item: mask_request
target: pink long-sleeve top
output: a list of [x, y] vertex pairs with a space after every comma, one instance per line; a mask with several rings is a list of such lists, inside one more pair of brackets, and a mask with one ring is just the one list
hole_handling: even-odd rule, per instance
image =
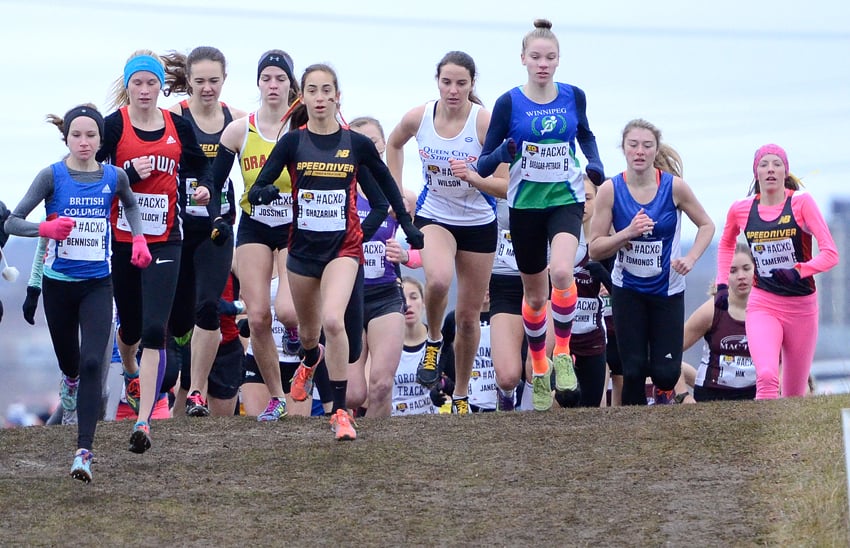
[[[796, 263], [795, 267], [800, 271], [801, 279], [830, 269], [838, 263], [838, 252], [828, 226], [810, 193], [785, 189], [786, 197], [790, 195], [792, 212], [796, 221], [804, 231], [814, 236], [817, 241], [819, 253], [812, 257], [803, 257], [804, 261]], [[746, 228], [753, 201], [759, 194], [734, 202], [728, 212], [726, 222], [720, 240], [718, 250], [718, 259], [717, 284], [726, 284], [738, 235]], [[778, 204], [770, 206], [758, 204], [758, 212], [761, 219], [777, 219], [777, 223], [784, 206], [784, 200]]]

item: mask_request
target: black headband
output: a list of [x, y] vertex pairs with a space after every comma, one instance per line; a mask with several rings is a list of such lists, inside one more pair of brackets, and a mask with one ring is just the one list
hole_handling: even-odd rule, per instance
[[88, 117], [94, 120], [97, 124], [101, 140], [104, 138], [104, 119], [97, 109], [85, 106], [78, 106], [68, 111], [65, 115], [63, 121], [63, 132], [66, 142], [72, 121], [76, 118], [82, 116]]
[[267, 67], [272, 66], [281, 68], [287, 75], [291, 83], [296, 81], [293, 75], [293, 69], [284, 55], [276, 53], [269, 53], [262, 58], [258, 64], [257, 77], [257, 83], [259, 84], [261, 72]]

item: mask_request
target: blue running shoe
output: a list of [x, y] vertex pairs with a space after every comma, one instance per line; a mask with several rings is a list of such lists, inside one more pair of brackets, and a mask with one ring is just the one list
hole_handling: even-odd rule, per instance
[[82, 448], [75, 456], [70, 473], [72, 478], [80, 480], [85, 483], [89, 483], [92, 481], [91, 464], [93, 457], [91, 451]]

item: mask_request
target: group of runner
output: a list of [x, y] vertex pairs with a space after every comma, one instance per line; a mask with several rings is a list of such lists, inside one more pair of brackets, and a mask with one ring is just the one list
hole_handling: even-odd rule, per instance
[[[749, 270], [754, 279], [744, 326], [754, 362], [716, 343], [697, 379], [716, 398], [753, 380], [756, 399], [778, 397], [780, 357], [783, 396], [802, 395], [816, 340], [817, 304], [813, 276], [837, 263], [836, 248], [818, 208], [789, 172], [787, 154], [775, 144], [759, 148], [753, 164], [755, 194], [732, 205], [721, 238], [714, 312], [689, 326], [684, 322], [684, 280], [711, 241], [715, 226], [681, 175], [681, 161], [654, 125], [642, 119], [629, 122], [621, 135], [627, 170], [607, 180], [586, 113], [586, 96], [579, 87], [554, 81], [561, 48], [548, 20], [537, 20], [521, 44], [528, 81], [500, 95], [490, 114], [474, 93], [476, 70], [471, 55], [449, 51], [435, 68], [439, 98], [409, 110], [385, 140], [379, 121], [365, 117], [346, 123], [339, 108], [340, 85], [330, 65], [312, 64], [296, 80], [293, 59], [281, 49], [263, 53], [256, 69], [261, 106], [249, 114], [219, 102], [227, 71], [223, 53], [212, 47], [195, 48], [188, 56], [137, 51], [128, 60], [113, 92], [113, 112], [105, 118], [91, 104], [74, 107], [62, 117], [53, 117], [70, 151], [65, 159], [42, 170], [4, 225], [10, 235], [41, 237], [45, 249], [40, 294], [61, 371], [63, 408], [76, 410], [79, 434], [71, 474], [88, 483], [114, 299], [120, 324], [118, 341], [128, 400], [138, 413], [128, 448], [140, 454], [151, 447], [150, 417], [166, 380], [168, 338], [190, 353], [181, 378], [187, 415], [208, 415], [209, 375], [220, 352], [222, 308], [247, 315], [242, 334], [250, 334], [252, 361], [267, 390], [268, 402], [258, 420], [280, 420], [291, 404], [309, 399], [316, 374], [328, 375], [330, 423], [338, 441], [357, 438], [350, 409], [368, 403], [367, 415], [389, 416], [396, 370], [423, 329], [404, 312], [418, 297], [423, 303], [426, 335], [414, 377], [433, 399], [448, 398], [441, 354], [451, 350], [454, 362], [450, 408], [459, 415], [471, 412], [469, 388], [482, 331], [482, 305], [489, 293], [488, 325], [499, 410], [514, 409], [521, 379], [526, 378], [534, 410], [549, 410], [555, 397], [561, 405], [599, 405], [605, 388], [606, 339], [611, 372], [622, 376], [622, 404], [644, 404], [647, 376], [661, 393], [677, 395], [683, 346], [694, 337], [742, 327], [742, 300], [750, 291], [732, 275]], [[417, 142], [425, 185], [417, 196], [404, 196], [403, 147], [413, 137]], [[442, 328], [453, 277], [458, 285], [451, 349]], [[613, 361], [600, 293], [610, 293], [618, 359]], [[680, 253], [681, 211], [698, 227], [688, 254]], [[400, 282], [399, 264], [424, 268], [425, 287]], [[166, 111], [157, 105], [163, 91], [189, 94]], [[237, 158], [245, 187], [238, 200], [229, 173]], [[281, 376], [282, 354], [295, 357], [291, 382]], [[733, 252], [740, 231], [744, 232], [753, 256]], [[43, 201], [47, 217], [39, 223], [24, 220]], [[240, 298], [226, 291], [231, 270], [237, 278]], [[273, 317], [282, 327], [279, 353], [272, 327]], [[396, 228], [404, 230], [407, 248], [395, 241]], [[811, 236], [818, 240], [819, 254], [812, 255]], [[583, 170], [575, 144], [587, 160]], [[526, 351], [531, 369], [523, 375]]]

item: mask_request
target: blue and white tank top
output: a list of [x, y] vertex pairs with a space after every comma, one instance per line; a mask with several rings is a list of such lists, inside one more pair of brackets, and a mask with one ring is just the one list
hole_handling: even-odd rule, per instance
[[681, 257], [680, 243], [681, 213], [673, 200], [673, 174], [656, 170], [658, 187], [655, 197], [647, 204], [640, 204], [631, 196], [623, 173], [612, 178], [614, 189], [614, 201], [612, 213], [614, 230], [619, 231], [627, 227], [641, 208], [656, 223], [653, 230], [629, 242], [617, 252], [612, 277], [613, 285], [648, 294], [666, 296], [678, 294], [685, 290], [685, 278], [670, 267], [672, 259]]
[[64, 241], [48, 240], [44, 265], [44, 275], [54, 279], [69, 280], [97, 279], [110, 275], [111, 236], [110, 209], [116, 192], [117, 182], [117, 167], [102, 163], [103, 175], [99, 181], [82, 183], [73, 179], [65, 164], [62, 160], [52, 165], [54, 188], [53, 194], [45, 203], [48, 221], [60, 216], [74, 219], [75, 225], [68, 237]]

